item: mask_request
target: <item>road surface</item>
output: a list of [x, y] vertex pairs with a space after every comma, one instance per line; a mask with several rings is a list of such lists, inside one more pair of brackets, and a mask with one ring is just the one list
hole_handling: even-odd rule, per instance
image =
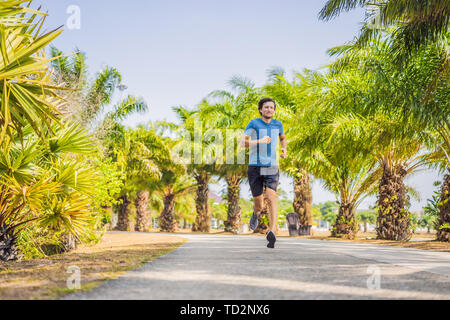
[[355, 243], [285, 238], [279, 238], [275, 250], [266, 248], [267, 243], [264, 237], [251, 236], [196, 235], [181, 235], [190, 241], [172, 252], [144, 266], [105, 283], [89, 292], [79, 292], [68, 296], [63, 299], [150, 300], [283, 300], [352, 299], [450, 299], [450, 253], [445, 253], [395, 247], [380, 246]]

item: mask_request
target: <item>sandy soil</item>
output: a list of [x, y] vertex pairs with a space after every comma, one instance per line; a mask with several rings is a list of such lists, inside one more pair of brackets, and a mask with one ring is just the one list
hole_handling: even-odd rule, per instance
[[8, 262], [0, 262], [0, 300], [11, 300], [56, 299], [61, 296], [75, 291], [68, 289], [67, 281], [74, 273], [68, 273], [69, 267], [78, 267], [80, 271], [82, 290], [87, 290], [96, 286], [109, 279], [115, 278], [124, 272], [138, 267], [159, 257], [175, 249], [185, 242], [184, 238], [160, 235], [125, 233], [106, 233], [100, 243], [94, 246], [81, 246], [76, 250], [69, 253], [30, 261]]

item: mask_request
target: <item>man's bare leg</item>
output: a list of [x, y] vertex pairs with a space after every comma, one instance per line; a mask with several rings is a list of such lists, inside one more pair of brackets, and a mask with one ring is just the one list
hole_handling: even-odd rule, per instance
[[277, 193], [273, 190], [269, 188], [268, 187], [266, 192], [269, 202], [269, 230], [273, 231], [275, 235], [278, 235], [278, 197]]
[[258, 197], [255, 197], [254, 200], [254, 213], [259, 217], [262, 212], [264, 208], [264, 196], [262, 195]]

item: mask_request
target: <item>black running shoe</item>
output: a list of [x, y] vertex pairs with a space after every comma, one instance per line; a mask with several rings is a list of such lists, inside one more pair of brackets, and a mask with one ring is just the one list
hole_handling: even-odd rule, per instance
[[269, 243], [267, 246], [269, 248], [273, 249], [275, 248], [275, 244], [277, 240], [275, 234], [271, 231], [269, 231], [266, 238]]
[[254, 212], [253, 214], [250, 221], [250, 229], [254, 231], [256, 230], [259, 224], [259, 218]]

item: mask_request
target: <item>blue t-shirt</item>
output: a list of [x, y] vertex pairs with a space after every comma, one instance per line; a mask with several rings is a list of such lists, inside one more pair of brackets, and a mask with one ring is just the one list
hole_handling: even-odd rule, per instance
[[269, 125], [260, 118], [251, 121], [247, 127], [244, 134], [251, 137], [251, 141], [261, 139], [267, 136], [271, 137], [271, 143], [267, 145], [265, 144], [260, 144], [250, 148], [250, 159], [249, 166], [262, 167], [266, 167], [277, 166], [277, 148], [279, 139], [284, 133], [283, 124], [279, 121], [273, 119]]

